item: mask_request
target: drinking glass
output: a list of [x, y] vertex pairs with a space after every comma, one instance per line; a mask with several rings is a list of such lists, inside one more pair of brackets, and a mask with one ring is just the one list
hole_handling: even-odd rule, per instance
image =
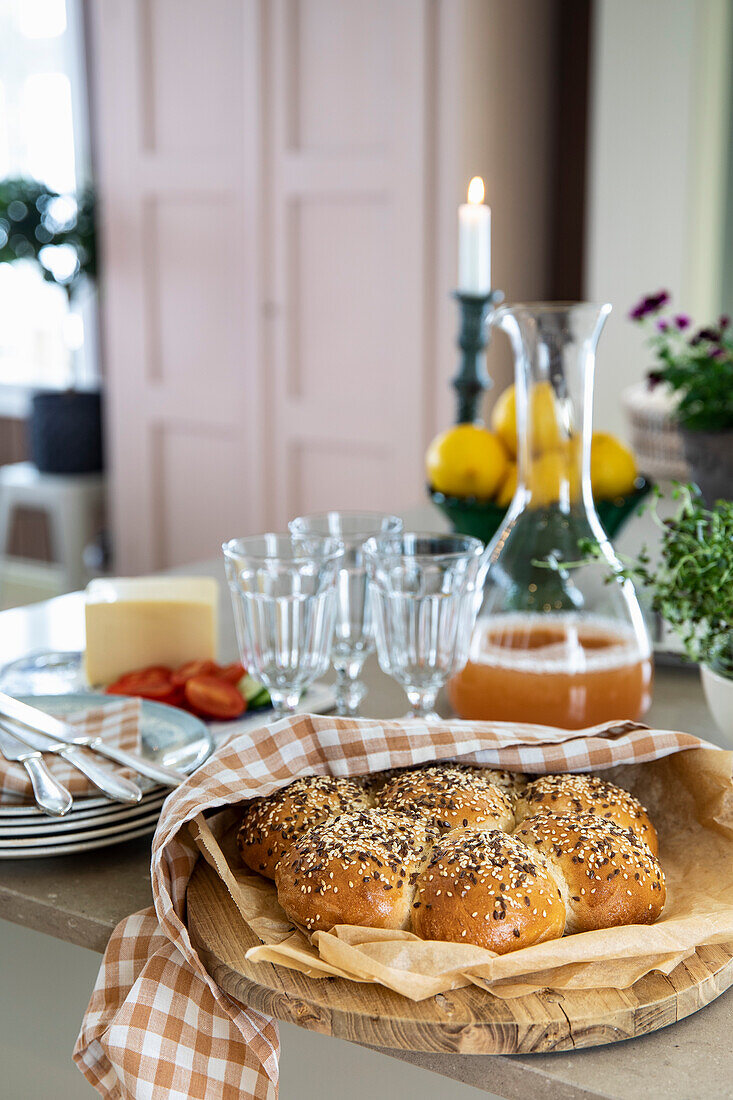
[[485, 568], [482, 557], [483, 545], [478, 539], [463, 536], [407, 533], [401, 535], [370, 538], [364, 546], [364, 555], [372, 591], [378, 656], [381, 668], [404, 687], [411, 707], [410, 717], [433, 719], [436, 696], [446, 680], [465, 665], [478, 607]]
[[313, 535], [337, 537], [344, 543], [344, 556], [339, 573], [336, 623], [331, 658], [337, 677], [337, 714], [354, 717], [367, 690], [361, 680], [361, 673], [366, 658], [375, 648], [373, 621], [370, 592], [363, 555], [364, 544], [367, 538], [399, 533], [402, 529], [402, 522], [397, 516], [371, 512], [331, 512], [298, 517], [288, 525], [295, 535]]
[[253, 676], [268, 688], [277, 720], [294, 712], [305, 689], [324, 674], [329, 664], [336, 612], [338, 578], [343, 554], [343, 544], [335, 538], [266, 534], [261, 536], [229, 540], [223, 546], [227, 576], [232, 598], [237, 636], [242, 661]]

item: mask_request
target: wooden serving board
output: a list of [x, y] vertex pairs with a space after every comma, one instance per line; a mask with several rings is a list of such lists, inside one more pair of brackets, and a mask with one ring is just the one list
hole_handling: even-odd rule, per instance
[[666, 976], [656, 971], [637, 981], [629, 990], [591, 990], [549, 991], [504, 1001], [477, 987], [470, 986], [415, 1002], [381, 986], [335, 978], [313, 979], [295, 971], [267, 963], [247, 962], [245, 952], [260, 942], [239, 913], [221, 880], [203, 859], [199, 860], [189, 884], [187, 897], [188, 925], [192, 940], [210, 974], [227, 994], [261, 1013], [322, 1033], [373, 1045], [419, 1051], [501, 1054], [559, 1051], [606, 1044], [658, 1030], [702, 1008], [733, 984], [733, 944], [704, 947]]

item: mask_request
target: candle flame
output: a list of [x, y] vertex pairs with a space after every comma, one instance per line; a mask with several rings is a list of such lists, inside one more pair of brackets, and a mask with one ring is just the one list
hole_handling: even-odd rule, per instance
[[476, 176], [472, 178], [469, 184], [467, 197], [470, 204], [483, 204], [485, 193], [484, 183], [481, 177]]

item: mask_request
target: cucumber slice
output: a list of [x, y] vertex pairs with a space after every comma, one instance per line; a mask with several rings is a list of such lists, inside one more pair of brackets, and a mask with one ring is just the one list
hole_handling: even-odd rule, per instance
[[238, 683], [238, 689], [247, 701], [249, 705], [261, 705], [261, 703], [254, 701], [264, 694], [269, 702], [269, 695], [266, 688], [248, 674], [246, 674]]
[[249, 701], [248, 706], [252, 709], [263, 707], [271, 705], [271, 699], [268, 690], [264, 687], [261, 688], [257, 695]]

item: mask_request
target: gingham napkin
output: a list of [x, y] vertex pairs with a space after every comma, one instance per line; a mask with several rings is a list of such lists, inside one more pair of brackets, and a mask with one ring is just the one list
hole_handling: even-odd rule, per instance
[[711, 746], [687, 733], [653, 730], [636, 723], [611, 723], [578, 731], [499, 723], [352, 720], [318, 715], [299, 715], [257, 730], [245, 732], [227, 742], [166, 800], [153, 843], [151, 866], [154, 906], [122, 921], [112, 934], [73, 1055], [79, 1069], [104, 1097], [114, 1100], [273, 1100], [277, 1095], [279, 1042], [275, 1022], [229, 999], [206, 972], [191, 943], [185, 924], [186, 888], [198, 854], [184, 826], [198, 814], [271, 792], [304, 774], [360, 774], [458, 756], [467, 762], [536, 773], [597, 770], [615, 765], [647, 761], [688, 749]]
[[[78, 727], [80, 733], [101, 737], [118, 747], [128, 751], [140, 752], [140, 723], [141, 703], [139, 699], [125, 698], [67, 715], [66, 720]], [[0, 753], [0, 805], [34, 804], [34, 796], [28, 775], [21, 763], [8, 761]], [[50, 770], [72, 795], [84, 795], [97, 790], [85, 776], [62, 758], [52, 753], [46, 753], [44, 759]], [[118, 769], [121, 775], [133, 775], [125, 769]]]

